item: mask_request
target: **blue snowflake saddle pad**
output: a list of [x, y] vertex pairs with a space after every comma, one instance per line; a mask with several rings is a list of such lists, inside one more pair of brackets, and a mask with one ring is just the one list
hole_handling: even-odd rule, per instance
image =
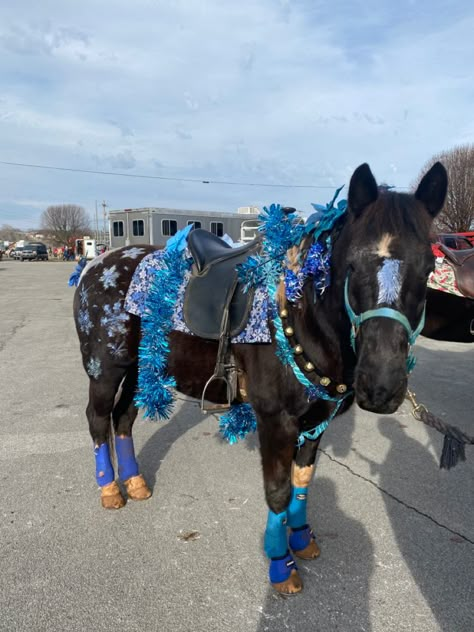
[[[126, 296], [124, 306], [126, 311], [141, 317], [146, 307], [147, 298], [151, 288], [155, 272], [163, 267], [163, 250], [158, 250], [144, 257], [135, 271]], [[265, 287], [256, 286], [253, 303], [246, 328], [239, 334], [231, 339], [231, 343], [271, 343], [271, 336], [268, 321], [268, 292]], [[184, 276], [179, 291], [172, 318], [172, 329], [181, 332], [192, 334], [184, 322], [183, 313], [184, 294], [187, 283], [191, 275], [189, 270]]]

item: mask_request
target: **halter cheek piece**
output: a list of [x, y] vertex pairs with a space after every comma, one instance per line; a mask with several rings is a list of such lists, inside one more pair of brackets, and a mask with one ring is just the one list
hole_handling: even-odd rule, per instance
[[357, 315], [352, 308], [349, 301], [349, 272], [345, 279], [344, 294], [345, 308], [351, 324], [351, 347], [356, 354], [356, 348], [355, 341], [360, 325], [367, 320], [378, 317], [390, 318], [400, 323], [405, 329], [408, 335], [409, 352], [407, 360], [407, 370], [409, 373], [413, 369], [416, 360], [411, 349], [424, 326], [425, 320], [426, 304], [424, 305], [423, 310], [418, 326], [413, 330], [406, 316], [397, 310], [387, 307], [382, 307], [369, 310]]

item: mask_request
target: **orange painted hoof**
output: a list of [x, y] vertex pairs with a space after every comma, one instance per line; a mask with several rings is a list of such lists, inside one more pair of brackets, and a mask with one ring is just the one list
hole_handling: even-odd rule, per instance
[[137, 476], [134, 476], [124, 481], [124, 484], [129, 498], [133, 500], [144, 500], [150, 498], [152, 494], [145, 481], [142, 475], [138, 474]]
[[307, 547], [299, 551], [294, 550], [293, 553], [301, 559], [308, 560], [315, 559], [320, 556], [320, 550], [314, 539], [312, 539]]
[[295, 594], [300, 592], [303, 587], [303, 583], [299, 574], [297, 570], [293, 569], [288, 579], [283, 582], [275, 583], [271, 583], [274, 589], [281, 594]]
[[101, 503], [103, 508], [108, 509], [120, 509], [125, 505], [125, 501], [119, 488], [116, 482], [114, 481], [109, 484], [105, 486], [101, 487]]

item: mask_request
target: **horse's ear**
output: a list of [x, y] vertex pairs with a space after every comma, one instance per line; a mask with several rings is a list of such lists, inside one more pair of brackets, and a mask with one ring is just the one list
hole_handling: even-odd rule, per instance
[[368, 164], [364, 163], [355, 170], [352, 176], [349, 187], [348, 202], [349, 209], [357, 216], [361, 214], [365, 207], [374, 202], [378, 196], [378, 189], [377, 184]]
[[440, 162], [436, 162], [424, 176], [421, 181], [415, 193], [415, 198], [424, 204], [430, 214], [434, 217], [439, 213], [443, 206], [446, 196], [448, 183], [447, 172], [444, 166]]

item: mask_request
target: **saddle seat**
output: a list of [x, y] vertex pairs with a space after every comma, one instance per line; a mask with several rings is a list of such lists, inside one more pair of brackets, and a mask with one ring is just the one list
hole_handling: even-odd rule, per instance
[[252, 305], [254, 293], [250, 288], [246, 293], [238, 280], [237, 265], [244, 262], [248, 257], [257, 253], [262, 245], [259, 238], [241, 247], [233, 248], [223, 240], [203, 229], [195, 229], [187, 236], [188, 246], [194, 261], [191, 276], [185, 290], [183, 309], [183, 315], [187, 326], [196, 336], [217, 341], [223, 333], [223, 316], [228, 309], [227, 335], [236, 336], [245, 328]]
[[454, 271], [457, 285], [459, 290], [465, 297], [474, 299], [474, 248], [463, 250], [454, 250], [447, 247], [443, 244], [440, 244], [440, 249], [445, 255], [446, 259], [451, 265]]
[[215, 264], [226, 259], [236, 257], [253, 249], [255, 242], [253, 241], [239, 248], [232, 248], [227, 242], [206, 230], [200, 229], [196, 229], [188, 235], [188, 245], [194, 260], [198, 273], [202, 273], [205, 267], [209, 264]]

